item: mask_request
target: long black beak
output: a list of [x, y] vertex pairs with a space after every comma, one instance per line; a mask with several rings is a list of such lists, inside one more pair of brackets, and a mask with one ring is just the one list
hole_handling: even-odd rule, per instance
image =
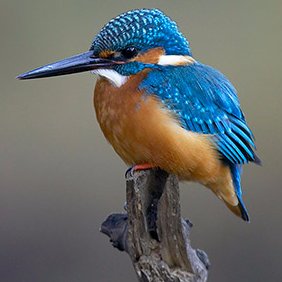
[[97, 57], [93, 57], [93, 51], [89, 51], [84, 53], [73, 56], [56, 62], [40, 67], [17, 76], [17, 78], [22, 80], [27, 79], [32, 79], [48, 77], [55, 76], [64, 75], [81, 72], [102, 68], [111, 69], [115, 64], [120, 64], [123, 62], [116, 62], [108, 59], [104, 59]]

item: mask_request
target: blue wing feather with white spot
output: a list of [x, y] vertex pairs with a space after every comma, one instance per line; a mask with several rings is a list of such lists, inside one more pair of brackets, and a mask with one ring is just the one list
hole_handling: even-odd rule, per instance
[[151, 71], [141, 85], [140, 88], [145, 89], [147, 93], [158, 96], [167, 107], [178, 115], [183, 127], [188, 130], [196, 132], [210, 135], [224, 159], [232, 164], [243, 164], [249, 161], [260, 163], [254, 152], [255, 147], [253, 134], [247, 125], [243, 114], [240, 108], [240, 104], [235, 89], [226, 77], [218, 71], [206, 65], [196, 63], [188, 66], [172, 66], [160, 67]]

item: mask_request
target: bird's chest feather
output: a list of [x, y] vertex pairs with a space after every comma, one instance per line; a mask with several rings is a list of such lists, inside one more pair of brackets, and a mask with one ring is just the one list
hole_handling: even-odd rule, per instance
[[115, 87], [107, 80], [103, 78], [99, 79], [96, 85], [94, 97], [94, 104], [98, 121], [103, 132], [106, 138], [111, 144], [115, 150], [126, 163], [131, 165], [136, 164], [149, 163], [161, 167], [167, 171], [178, 175], [187, 180], [196, 180], [206, 183], [218, 172], [220, 162], [211, 142], [203, 135], [188, 131], [181, 127], [179, 122], [173, 114], [167, 109], [162, 104], [155, 95], [149, 95], [139, 90], [138, 86], [145, 77], [147, 73], [142, 73], [132, 77], [124, 84], [120, 88]]
[[106, 78], [99, 78], [95, 88], [94, 99], [94, 103], [97, 119], [104, 134], [107, 139], [125, 162], [131, 164], [146, 161], [145, 158], [146, 154], [150, 154], [149, 149], [150, 136], [153, 132], [150, 133], [150, 117], [154, 116], [158, 110], [160, 110], [155, 99], [138, 90], [138, 86], [142, 80], [146, 75], [146, 73], [142, 73], [138, 75], [130, 77], [126, 83], [119, 87], [115, 87]]

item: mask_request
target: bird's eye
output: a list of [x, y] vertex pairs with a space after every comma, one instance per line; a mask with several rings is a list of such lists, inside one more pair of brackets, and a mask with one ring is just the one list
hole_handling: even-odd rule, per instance
[[122, 50], [121, 49], [121, 54], [124, 58], [129, 59], [130, 59], [134, 57], [138, 54], [138, 52], [137, 48], [136, 48], [132, 46], [126, 48]]

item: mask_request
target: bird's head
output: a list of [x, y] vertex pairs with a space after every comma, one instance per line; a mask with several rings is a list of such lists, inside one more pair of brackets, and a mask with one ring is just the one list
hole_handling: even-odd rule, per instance
[[185, 63], [187, 58], [191, 58], [191, 52], [188, 42], [178, 29], [177, 24], [159, 10], [155, 9], [141, 9], [129, 11], [118, 16], [105, 25], [100, 32], [94, 39], [92, 43], [89, 51], [54, 63], [46, 65], [18, 76], [19, 79], [27, 79], [56, 76], [92, 70], [94, 73], [103, 74], [103, 71], [111, 70], [122, 76], [127, 76], [135, 74], [144, 69], [160, 65]]

